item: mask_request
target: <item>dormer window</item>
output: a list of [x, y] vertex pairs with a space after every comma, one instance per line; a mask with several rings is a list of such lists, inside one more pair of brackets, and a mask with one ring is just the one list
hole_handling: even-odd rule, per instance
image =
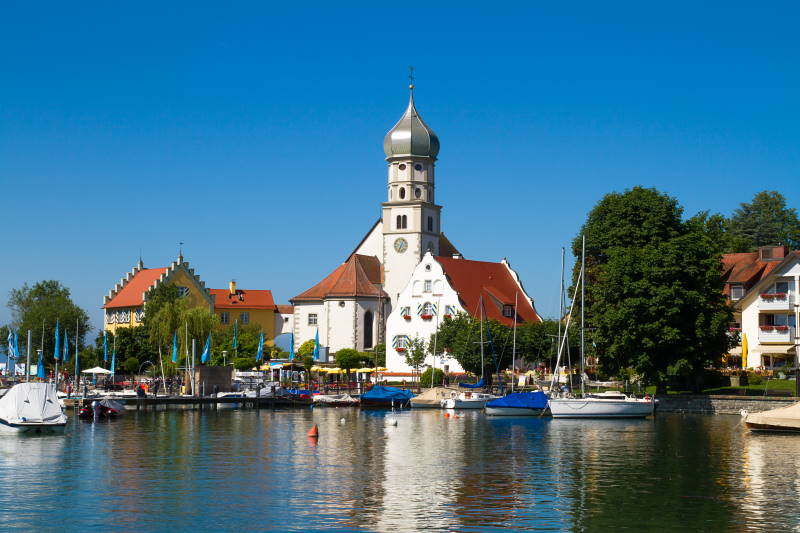
[[512, 305], [504, 305], [503, 308], [502, 313], [504, 317], [506, 317], [510, 318], [514, 316], [513, 307]]
[[733, 284], [730, 288], [730, 297], [732, 301], [736, 301], [740, 299], [744, 296], [744, 286], [740, 284]]

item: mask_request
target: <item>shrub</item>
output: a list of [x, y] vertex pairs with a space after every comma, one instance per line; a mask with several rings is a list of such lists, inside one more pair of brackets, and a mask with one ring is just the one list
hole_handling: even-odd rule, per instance
[[252, 357], [239, 357], [234, 360], [234, 368], [240, 371], [246, 371], [251, 369], [257, 366], [256, 358]]
[[442, 369], [438, 368], [435, 369], [435, 374], [433, 368], [429, 367], [422, 374], [420, 380], [422, 387], [431, 387], [431, 375], [434, 374], [434, 385], [441, 385], [444, 377], [444, 373]]

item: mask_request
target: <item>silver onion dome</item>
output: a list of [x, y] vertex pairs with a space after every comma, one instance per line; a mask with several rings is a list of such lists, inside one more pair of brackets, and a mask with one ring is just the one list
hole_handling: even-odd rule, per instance
[[413, 97], [413, 85], [412, 85], [407, 109], [395, 126], [387, 133], [384, 139], [384, 151], [387, 158], [407, 156], [425, 157], [436, 159], [440, 147], [438, 138], [431, 128], [421, 118], [415, 107]]

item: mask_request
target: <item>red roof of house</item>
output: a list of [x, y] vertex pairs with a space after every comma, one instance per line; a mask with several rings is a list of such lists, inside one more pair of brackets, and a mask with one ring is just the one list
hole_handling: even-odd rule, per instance
[[280, 314], [286, 315], [290, 315], [294, 313], [294, 306], [290, 305], [277, 305], [277, 309]]
[[486, 316], [509, 326], [513, 325], [514, 317], [505, 317], [502, 313], [504, 305], [514, 306], [517, 294], [517, 322], [539, 322], [541, 319], [525, 293], [521, 290], [510, 270], [505, 264], [501, 263], [477, 261], [440, 256], [435, 259], [442, 265], [451, 285], [458, 294], [464, 308], [473, 316], [480, 316], [479, 303], [483, 300]]
[[166, 273], [168, 269], [164, 268], [142, 269], [137, 272], [110, 301], [108, 301], [102, 308], [138, 307], [143, 305], [145, 292], [150, 289], [162, 274]]
[[783, 247], [765, 247], [775, 249], [774, 257], [762, 259], [762, 249], [752, 252], [726, 254], [722, 255], [723, 271], [722, 277], [725, 284], [723, 291], [726, 297], [729, 297], [731, 284], [743, 284], [746, 291], [750, 290], [753, 286], [770, 274], [775, 267], [782, 263], [787, 255], [787, 250]]
[[320, 282], [308, 290], [295, 297], [290, 301], [297, 301], [320, 300], [332, 297], [381, 297], [388, 298], [388, 296], [380, 287], [383, 278], [382, 267], [377, 257], [353, 254], [342, 264]]
[[215, 300], [215, 308], [223, 309], [232, 308], [267, 309], [277, 310], [279, 308], [275, 305], [271, 290], [250, 290], [236, 289], [235, 294], [231, 294], [230, 289], [208, 289]]

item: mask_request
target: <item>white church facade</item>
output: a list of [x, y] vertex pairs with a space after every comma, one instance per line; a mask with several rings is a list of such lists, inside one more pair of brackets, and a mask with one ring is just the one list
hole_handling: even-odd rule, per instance
[[[398, 353], [392, 346], [395, 335], [423, 334], [432, 333], [435, 326], [431, 320], [419, 324], [418, 330], [392, 326], [391, 335], [388, 330], [401, 300], [405, 302], [414, 298], [414, 286], [408, 282], [427, 264], [433, 266], [430, 257], [438, 265], [461, 255], [441, 231], [441, 206], [435, 202], [435, 166], [440, 147], [438, 137], [422, 119], [416, 109], [413, 97], [413, 85], [411, 89], [407, 110], [383, 139], [387, 165], [387, 190], [381, 217], [371, 228], [346, 260], [320, 282], [292, 299], [295, 348], [318, 335], [320, 343], [331, 355], [342, 348], [353, 348], [362, 352], [382, 343], [387, 343], [387, 362], [390, 371], [403, 371], [408, 367], [395, 357]], [[443, 273], [439, 277], [442, 296], [448, 295], [447, 306], [472, 313], [470, 309], [464, 307], [463, 293], [470, 292], [447, 284]], [[525, 295], [531, 309], [532, 301]]]

